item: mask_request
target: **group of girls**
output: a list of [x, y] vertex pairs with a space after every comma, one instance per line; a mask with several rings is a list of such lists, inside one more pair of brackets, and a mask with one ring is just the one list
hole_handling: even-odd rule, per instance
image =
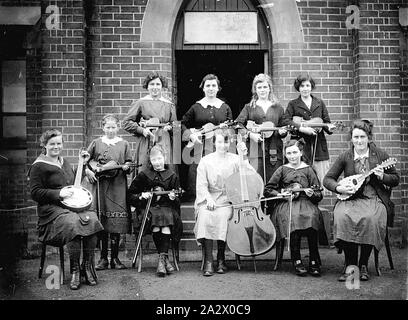
[[[198, 243], [203, 246], [204, 258], [203, 276], [227, 272], [225, 255], [228, 221], [231, 217], [231, 208], [224, 206], [228, 201], [225, 191], [225, 180], [239, 169], [238, 157], [232, 147], [232, 137], [236, 130], [246, 139], [235, 146], [246, 155], [245, 165], [248, 169], [258, 173], [265, 182], [264, 197], [281, 196], [280, 200], [272, 201], [268, 212], [277, 232], [277, 242], [290, 237], [291, 258], [296, 275], [304, 276], [308, 273], [316, 277], [321, 275], [321, 264], [318, 249], [319, 235], [325, 235], [318, 203], [322, 200], [322, 182], [329, 191], [340, 194], [354, 194], [352, 188], [338, 184], [337, 180], [342, 173], [347, 176], [373, 169], [376, 165], [389, 156], [372, 143], [372, 124], [367, 121], [356, 121], [351, 128], [352, 149], [341, 155], [329, 170], [329, 156], [325, 133], [331, 134], [330, 126], [323, 126], [322, 130], [308, 127], [294, 120], [295, 116], [308, 120], [317, 116], [330, 125], [330, 118], [324, 102], [311, 94], [316, 84], [309, 75], [298, 77], [293, 84], [301, 96], [289, 102], [285, 111], [273, 93], [271, 78], [264, 74], [256, 75], [252, 85], [252, 99], [242, 110], [234, 122], [237, 126], [232, 130], [225, 121], [233, 120], [231, 108], [216, 96], [221, 87], [217, 76], [210, 74], [205, 76], [200, 84], [205, 96], [190, 107], [181, 120], [183, 141], [192, 143], [193, 162], [189, 167], [189, 185], [194, 187], [188, 191], [194, 195], [196, 220], [194, 231]], [[143, 86], [149, 92], [147, 96], [133, 103], [123, 122], [124, 129], [133, 135], [136, 148], [132, 157], [129, 142], [119, 137], [119, 119], [111, 113], [102, 118], [103, 136], [94, 140], [81, 155], [86, 161], [84, 182], [96, 199], [89, 211], [92, 223], [82, 226], [69, 210], [61, 209], [57, 201], [70, 196], [58, 190], [65, 185], [72, 184], [73, 173], [67, 162], [60, 155], [62, 148], [61, 132], [47, 133], [42, 144], [46, 152], [38, 158], [31, 168], [31, 193], [40, 206], [41, 240], [64, 245], [76, 239], [92, 237], [92, 245], [84, 246], [88, 249], [83, 270], [80, 274], [78, 254], [69, 249], [73, 275], [70, 287], [77, 290], [80, 285], [80, 275], [84, 274], [86, 283], [96, 285], [96, 278], [89, 266], [97, 233], [101, 243], [101, 257], [95, 269], [127, 268], [118, 258], [120, 235], [129, 232], [132, 221], [136, 230], [140, 226], [139, 219], [148, 199], [152, 198], [149, 216], [149, 226], [158, 254], [157, 275], [162, 277], [175, 271], [168, 257], [170, 241], [179, 241], [182, 233], [179, 196], [180, 180], [173, 160], [172, 124], [176, 119], [175, 105], [163, 96], [162, 89], [167, 87], [166, 78], [155, 72], [146, 77]], [[393, 215], [389, 190], [400, 182], [395, 168], [377, 168], [364, 185], [363, 189], [348, 200], [336, 203], [334, 210], [334, 244], [344, 250], [347, 265], [357, 264], [357, 245], [362, 245], [360, 261], [361, 279], [368, 280], [367, 261], [373, 246], [379, 250], [383, 242], [387, 223]], [[95, 166], [102, 166], [111, 161], [123, 166], [114, 177], [95, 177]], [[309, 267], [304, 267], [300, 252], [301, 236], [307, 236], [309, 249]], [[198, 129], [208, 122], [220, 127], [209, 140], [201, 136]], [[58, 181], [51, 181], [42, 176], [49, 167], [41, 168], [44, 164], [52, 165], [60, 176]], [[140, 123], [157, 117], [161, 124], [152, 131]], [[272, 135], [266, 136], [258, 127], [270, 121], [275, 128]], [[293, 200], [291, 211], [287, 197], [293, 187], [301, 189], [299, 196]], [[217, 264], [212, 261], [213, 240], [217, 241]], [[136, 167], [129, 189], [127, 177], [132, 165]], [[109, 233], [111, 241], [111, 260], [108, 262], [108, 245]], [[158, 197], [154, 191], [170, 191]], [[131, 217], [130, 206], [136, 207], [135, 213]], [[348, 275], [344, 272], [339, 280], [344, 281]]]

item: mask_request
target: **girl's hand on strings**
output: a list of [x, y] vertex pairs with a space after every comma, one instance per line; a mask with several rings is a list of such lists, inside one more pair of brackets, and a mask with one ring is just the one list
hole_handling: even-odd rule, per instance
[[148, 198], [152, 197], [152, 193], [150, 192], [142, 192], [142, 193], [139, 197], [140, 200], [145, 199], [150, 199]]
[[85, 169], [85, 174], [90, 183], [95, 183], [97, 180], [96, 176], [94, 172], [88, 168]]

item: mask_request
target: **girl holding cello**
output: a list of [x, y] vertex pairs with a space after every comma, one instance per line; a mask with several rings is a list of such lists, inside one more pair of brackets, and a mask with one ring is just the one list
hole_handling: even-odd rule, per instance
[[[197, 241], [204, 247], [204, 265], [203, 276], [212, 276], [214, 273], [212, 248], [213, 250], [213, 240], [217, 240], [218, 251], [217, 256], [217, 267], [216, 272], [222, 274], [228, 269], [225, 263], [225, 251], [228, 221], [232, 215], [232, 210], [230, 206], [221, 206], [230, 203], [226, 195], [225, 183], [228, 177], [239, 169], [239, 156], [235, 154], [228, 152], [231, 141], [231, 137], [227, 129], [219, 129], [214, 132], [215, 146], [215, 152], [205, 156], [201, 160], [197, 168], [196, 199], [195, 203], [196, 221], [194, 230]], [[236, 146], [245, 153], [247, 149], [245, 143], [241, 142]], [[246, 165], [249, 170], [254, 170], [246, 159]]]
[[[318, 245], [318, 235], [320, 212], [317, 205], [322, 198], [319, 181], [314, 170], [301, 159], [303, 152], [304, 142], [302, 138], [300, 141], [291, 140], [286, 143], [285, 149], [285, 153], [288, 163], [282, 166], [275, 172], [266, 186], [264, 192], [265, 197], [272, 197], [285, 194], [290, 195], [291, 190], [302, 189], [292, 202], [292, 208], [287, 200], [280, 201], [274, 208], [271, 218], [277, 231], [277, 241], [290, 237], [290, 249], [292, 262], [297, 276], [306, 276], [307, 272], [316, 277], [320, 276], [320, 271]], [[300, 252], [301, 236], [306, 236], [308, 240], [309, 250], [309, 270], [307, 271], [302, 262]]]

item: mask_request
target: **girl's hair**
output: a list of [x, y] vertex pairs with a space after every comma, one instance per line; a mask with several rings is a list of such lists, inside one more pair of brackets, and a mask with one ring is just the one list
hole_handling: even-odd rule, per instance
[[258, 96], [256, 92], [256, 85], [259, 83], [267, 81], [270, 91], [268, 98], [273, 104], [279, 103], [278, 102], [278, 98], [274, 95], [273, 90], [272, 81], [270, 77], [266, 74], [261, 73], [255, 76], [252, 83], [252, 97], [250, 103], [250, 107], [255, 107]]
[[222, 136], [224, 140], [224, 142], [231, 142], [232, 138], [232, 135], [229, 129], [225, 128], [221, 129], [216, 129], [214, 132], [213, 140], [214, 144], [217, 136]]
[[351, 127], [350, 134], [350, 138], [352, 137], [354, 129], [359, 129], [364, 131], [367, 135], [369, 140], [372, 140], [372, 135], [373, 123], [368, 120], [362, 120], [358, 119], [354, 121]]
[[59, 130], [55, 129], [51, 129], [46, 131], [41, 135], [40, 140], [40, 146], [44, 148], [46, 148], [45, 147], [50, 139], [51, 139], [58, 136], [62, 136], [62, 134]]
[[311, 89], [314, 90], [316, 86], [315, 83], [314, 79], [308, 74], [304, 75], [297, 75], [299, 76], [295, 79], [294, 84], [295, 89], [299, 92], [300, 85], [305, 81], [309, 81], [311, 85]]
[[110, 120], [111, 120], [115, 121], [118, 126], [119, 124], [119, 118], [114, 114], [106, 114], [102, 119], [102, 126], [103, 126]]
[[167, 88], [168, 87], [167, 80], [166, 78], [157, 72], [156, 71], [148, 74], [144, 80], [143, 83], [142, 87], [145, 89], [147, 89], [150, 82], [151, 81], [158, 78], [160, 79], [163, 88]]
[[[284, 149], [283, 154], [286, 155], [286, 149], [293, 146], [297, 146], [299, 149], [301, 153], [302, 151], [301, 161], [306, 161], [306, 160], [303, 154], [304, 144], [305, 146], [305, 140], [302, 138], [298, 139], [300, 140], [294, 140], [296, 139], [289, 140], [284, 143]], [[287, 162], [287, 160], [285, 156], [284, 158], [284, 164], [285, 162], [285, 158]]]
[[298, 140], [293, 139], [286, 142], [284, 146], [285, 147], [285, 151], [286, 153], [286, 149], [293, 146], [297, 146], [302, 153], [304, 148], [305, 142], [306, 141], [302, 138]]
[[216, 80], [218, 86], [219, 92], [221, 89], [220, 82], [217, 76], [213, 74], [207, 74], [202, 80], [199, 87], [201, 89], [203, 89], [206, 81], [209, 80]]

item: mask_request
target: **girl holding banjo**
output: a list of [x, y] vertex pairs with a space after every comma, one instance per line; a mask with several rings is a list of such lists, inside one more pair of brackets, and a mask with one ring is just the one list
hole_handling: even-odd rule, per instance
[[[97, 240], [97, 232], [104, 230], [95, 212], [90, 211], [74, 212], [62, 204], [73, 195], [73, 191], [68, 186], [74, 183], [74, 172], [69, 162], [61, 156], [63, 145], [63, 139], [60, 131], [53, 129], [43, 133], [40, 139], [44, 151], [34, 162], [29, 171], [30, 188], [32, 199], [38, 203], [38, 228], [40, 241], [55, 246], [67, 246], [69, 254], [72, 277], [70, 284], [72, 290], [79, 289], [81, 281], [81, 273], [87, 285], [96, 285], [96, 274], [92, 271], [94, 260], [94, 251]], [[83, 151], [79, 155], [80, 159], [79, 163], [83, 163], [82, 158], [89, 159], [89, 152]], [[80, 267], [81, 243], [82, 241], [83, 259], [82, 266]], [[83, 169], [78, 167], [78, 171]]]

